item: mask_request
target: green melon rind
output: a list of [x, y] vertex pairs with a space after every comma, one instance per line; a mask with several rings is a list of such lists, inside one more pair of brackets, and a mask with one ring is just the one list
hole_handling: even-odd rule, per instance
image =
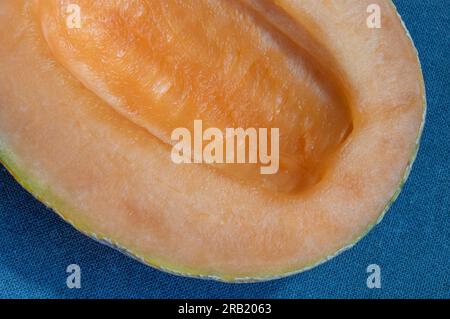
[[[423, 117], [421, 125], [414, 150], [406, 168], [404, 175], [396, 190], [376, 221], [368, 226], [364, 232], [355, 239], [348, 245], [340, 249], [333, 254], [318, 260], [307, 266], [301, 267], [275, 274], [271, 272], [254, 277], [236, 277], [224, 274], [205, 274], [190, 268], [172, 264], [155, 258], [150, 258], [122, 246], [117, 242], [109, 238], [103, 234], [99, 234], [90, 229], [87, 222], [80, 220], [69, 219], [65, 213], [69, 211], [74, 212], [75, 210], [65, 203], [63, 199], [55, 195], [51, 190], [51, 186], [40, 183], [38, 179], [27, 173], [25, 169], [20, 166], [20, 162], [13, 152], [7, 149], [6, 144], [0, 140], [0, 161], [5, 167], [14, 177], [21, 186], [29, 192], [37, 199], [45, 205], [57, 213], [61, 218], [83, 234], [101, 243], [111, 247], [147, 265], [159, 270], [172, 274], [201, 279], [208, 279], [231, 283], [245, 283], [258, 282], [278, 279], [297, 274], [314, 268], [326, 262], [354, 246], [372, 230], [377, 224], [381, 222], [387, 212], [400, 193], [405, 183], [408, 178], [419, 150], [421, 137], [425, 126], [427, 109], [426, 95], [424, 92], [423, 113]], [[418, 52], [414, 45], [413, 41], [400, 15], [399, 17], [408, 37], [410, 38], [418, 57]], [[419, 67], [422, 74], [422, 67], [418, 58]]]

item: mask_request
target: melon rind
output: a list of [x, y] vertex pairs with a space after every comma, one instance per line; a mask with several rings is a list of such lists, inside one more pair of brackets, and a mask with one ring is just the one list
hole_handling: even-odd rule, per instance
[[[411, 171], [414, 162], [417, 156], [425, 123], [427, 106], [426, 99], [426, 95], [424, 92], [423, 111], [423, 117], [419, 133], [416, 139], [416, 144], [400, 183], [378, 218], [375, 222], [368, 226], [364, 232], [344, 247], [337, 251], [332, 255], [326, 256], [307, 266], [297, 268], [278, 274], [274, 274], [269, 271], [267, 275], [255, 277], [236, 277], [225, 274], [203, 274], [195, 270], [169, 263], [163, 260], [158, 260], [123, 247], [119, 243], [103, 234], [94, 232], [88, 225], [81, 220], [69, 219], [69, 215], [76, 216], [73, 209], [51, 191], [51, 186], [40, 183], [39, 180], [27, 172], [26, 168], [22, 167], [19, 158], [16, 157], [12, 150], [8, 149], [6, 142], [0, 139], [0, 161], [5, 167], [10, 172], [20, 185], [46, 206], [56, 212], [62, 219], [87, 236], [101, 243], [111, 247], [147, 265], [167, 273], [189, 277], [204, 279], [209, 279], [226, 282], [239, 283], [257, 282], [282, 278], [309, 270], [335, 257], [346, 250], [351, 248], [370, 232], [372, 228], [381, 222], [387, 212], [400, 193]], [[418, 60], [419, 67], [422, 75], [422, 69], [419, 57], [413, 41], [400, 15], [398, 16], [408, 37], [410, 38]], [[395, 5], [391, 2], [396, 11]], [[70, 215], [66, 212], [72, 212]]]
[[18, 165], [18, 161], [12, 152], [8, 151], [5, 145], [0, 140], [0, 161], [22, 187], [30, 193], [38, 200], [58, 214], [64, 220], [80, 232], [89, 237], [145, 264], [161, 271], [172, 274], [195, 278], [216, 280], [225, 282], [240, 283], [258, 282], [262, 281], [279, 279], [309, 270], [326, 262], [354, 246], [372, 230], [377, 224], [381, 222], [387, 212], [399, 195], [408, 178], [420, 147], [420, 142], [425, 123], [427, 105], [425, 95], [424, 98], [424, 109], [422, 125], [416, 141], [416, 146], [406, 169], [403, 178], [391, 198], [375, 223], [369, 225], [363, 234], [362, 234], [349, 244], [335, 253], [307, 266], [277, 275], [270, 275], [266, 277], [250, 277], [238, 278], [221, 274], [213, 275], [203, 275], [192, 269], [187, 269], [173, 265], [144, 256], [139, 255], [129, 250], [113, 240], [101, 234], [90, 231], [88, 226], [80, 221], [68, 219], [64, 211], [74, 211], [63, 203], [65, 202], [52, 193], [49, 186], [40, 184], [38, 180], [27, 174], [26, 170]]

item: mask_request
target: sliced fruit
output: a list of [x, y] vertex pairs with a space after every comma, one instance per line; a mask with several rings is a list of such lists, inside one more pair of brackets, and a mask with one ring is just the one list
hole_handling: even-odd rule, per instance
[[[0, 158], [26, 188], [81, 231], [125, 250], [148, 264], [174, 273], [236, 281], [274, 278], [311, 267], [353, 243], [378, 221], [403, 183], [414, 159], [425, 113], [425, 91], [417, 54], [392, 4], [388, 1], [347, 0], [330, 5], [328, 1], [259, 0], [159, 1], [76, 1], [81, 11], [80, 28], [70, 28], [67, 23], [72, 0], [4, 0], [0, 5]], [[259, 175], [256, 164], [196, 165], [177, 165], [171, 161], [171, 132], [178, 127], [192, 128], [194, 120], [202, 120], [207, 127], [280, 128], [281, 171], [272, 176]], [[382, 29], [370, 29], [366, 23], [369, 4], [379, 4], [382, 15]]]
[[[171, 143], [171, 132], [178, 127], [187, 127], [192, 130], [194, 121], [201, 118], [204, 126], [225, 129], [229, 127], [282, 127], [281, 135], [282, 171], [268, 182], [277, 190], [293, 191], [302, 186], [309, 186], [320, 179], [320, 163], [324, 169], [325, 160], [339, 145], [351, 131], [352, 121], [345, 95], [339, 89], [340, 81], [333, 81], [332, 73], [319, 66], [303, 47], [298, 45], [262, 15], [238, 1], [94, 1], [86, 0], [76, 2], [83, 9], [82, 28], [67, 28], [67, 9], [71, 1], [38, 1], [38, 14], [45, 38], [57, 61], [66, 67], [73, 75], [110, 106], [166, 143]], [[245, 168], [236, 168], [234, 164], [227, 172], [242, 178]], [[256, 169], [253, 179], [263, 178]], [[309, 46], [313, 39], [307, 38], [305, 44]], [[192, 18], [184, 18], [188, 14]]]

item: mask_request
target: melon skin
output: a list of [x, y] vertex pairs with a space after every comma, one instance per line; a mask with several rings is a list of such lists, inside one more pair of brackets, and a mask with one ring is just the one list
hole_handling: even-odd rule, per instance
[[[0, 160], [14, 176], [22, 186], [35, 196], [39, 200], [59, 214], [65, 220], [77, 229], [90, 237], [112, 246], [146, 264], [167, 272], [187, 276], [233, 282], [249, 282], [274, 279], [300, 272], [314, 267], [321, 263], [326, 261], [352, 246], [366, 234], [374, 225], [380, 221], [400, 192], [402, 187], [408, 176], [418, 150], [420, 138], [425, 120], [426, 107], [425, 94], [423, 94], [422, 117], [415, 141], [415, 145], [412, 149], [408, 162], [402, 172], [402, 176], [389, 200], [382, 211], [375, 215], [379, 216], [371, 223], [367, 225], [359, 235], [355, 236], [339, 249], [331, 254], [327, 254], [300, 266], [291, 266], [281, 270], [276, 268], [263, 271], [259, 270], [255, 275], [248, 274], [224, 273], [213, 271], [207, 271], [190, 266], [184, 266], [159, 258], [155, 258], [130, 247], [119, 240], [112, 239], [110, 235], [97, 230], [76, 213], [77, 209], [73, 207], [65, 198], [52, 190], [52, 186], [40, 180], [32, 169], [28, 167], [12, 147], [8, 145], [12, 138], [0, 130]], [[423, 81], [420, 77], [417, 81]], [[0, 102], [0, 107], [4, 106]], [[0, 119], [2, 114], [0, 110]]]
[[261, 278], [253, 277], [240, 278], [224, 275], [204, 275], [192, 269], [186, 269], [180, 268], [175, 265], [167, 265], [143, 256], [139, 256], [126, 248], [106, 237], [92, 232], [86, 231], [87, 227], [83, 224], [72, 221], [66, 217], [64, 211], [70, 208], [64, 208], [64, 203], [37, 181], [29, 178], [25, 171], [19, 168], [14, 165], [13, 155], [7, 151], [5, 147], [0, 144], [0, 161], [4, 166], [13, 176], [19, 184], [37, 199], [60, 216], [63, 220], [88, 237], [100, 243], [108, 246], [148, 266], [170, 274], [200, 279], [220, 281], [226, 283], [251, 283], [274, 280], [294, 275], [310, 270], [330, 260], [354, 246], [368, 234], [375, 226], [381, 222], [388, 211], [400, 194], [402, 189], [408, 178], [420, 147], [420, 142], [425, 123], [426, 115], [426, 101], [424, 101], [425, 112], [424, 113], [423, 124], [421, 128], [417, 143], [403, 178], [397, 189], [381, 214], [376, 222], [368, 226], [364, 233], [363, 233], [351, 243], [330, 255], [308, 266], [288, 272]]

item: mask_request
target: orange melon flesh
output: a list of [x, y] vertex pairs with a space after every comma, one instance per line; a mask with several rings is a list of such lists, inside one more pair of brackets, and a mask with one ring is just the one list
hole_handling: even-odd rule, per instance
[[228, 172], [250, 183], [265, 184], [275, 190], [293, 191], [317, 182], [326, 165], [326, 160], [343, 141], [352, 128], [351, 116], [338, 83], [331, 82], [329, 71], [318, 69], [313, 59], [307, 59], [305, 49], [299, 46], [255, 10], [237, 1], [105, 1], [81, 1], [77, 4], [83, 8], [82, 29], [67, 28], [67, 7], [71, 4], [70, 0], [59, 2], [38, 0], [39, 17], [43, 32], [56, 60], [66, 67], [79, 80], [98, 96], [124, 116], [144, 128], [167, 144], [171, 143], [171, 132], [178, 127], [186, 127], [193, 131], [194, 120], [201, 119], [205, 127], [216, 127], [224, 130], [229, 127], [281, 128], [281, 171], [271, 178], [261, 176], [257, 167], [226, 167]]
[[[120, 247], [148, 264], [175, 273], [234, 281], [267, 279], [309, 268], [355, 242], [378, 220], [399, 189], [412, 164], [424, 118], [424, 85], [416, 52], [392, 4], [381, 0], [346, 0], [331, 5], [328, 1], [259, 0], [237, 1], [78, 1], [82, 11], [82, 28], [78, 30], [66, 28], [66, 7], [71, 1], [8, 0], [0, 2], [0, 158], [26, 188], [84, 233]], [[255, 167], [231, 166], [210, 169], [209, 165], [175, 165], [171, 160], [170, 131], [177, 127], [190, 127], [194, 119], [201, 119], [211, 127], [280, 127], [282, 171], [268, 180], [255, 173]], [[379, 3], [383, 14], [382, 29], [366, 28], [367, 5]]]

